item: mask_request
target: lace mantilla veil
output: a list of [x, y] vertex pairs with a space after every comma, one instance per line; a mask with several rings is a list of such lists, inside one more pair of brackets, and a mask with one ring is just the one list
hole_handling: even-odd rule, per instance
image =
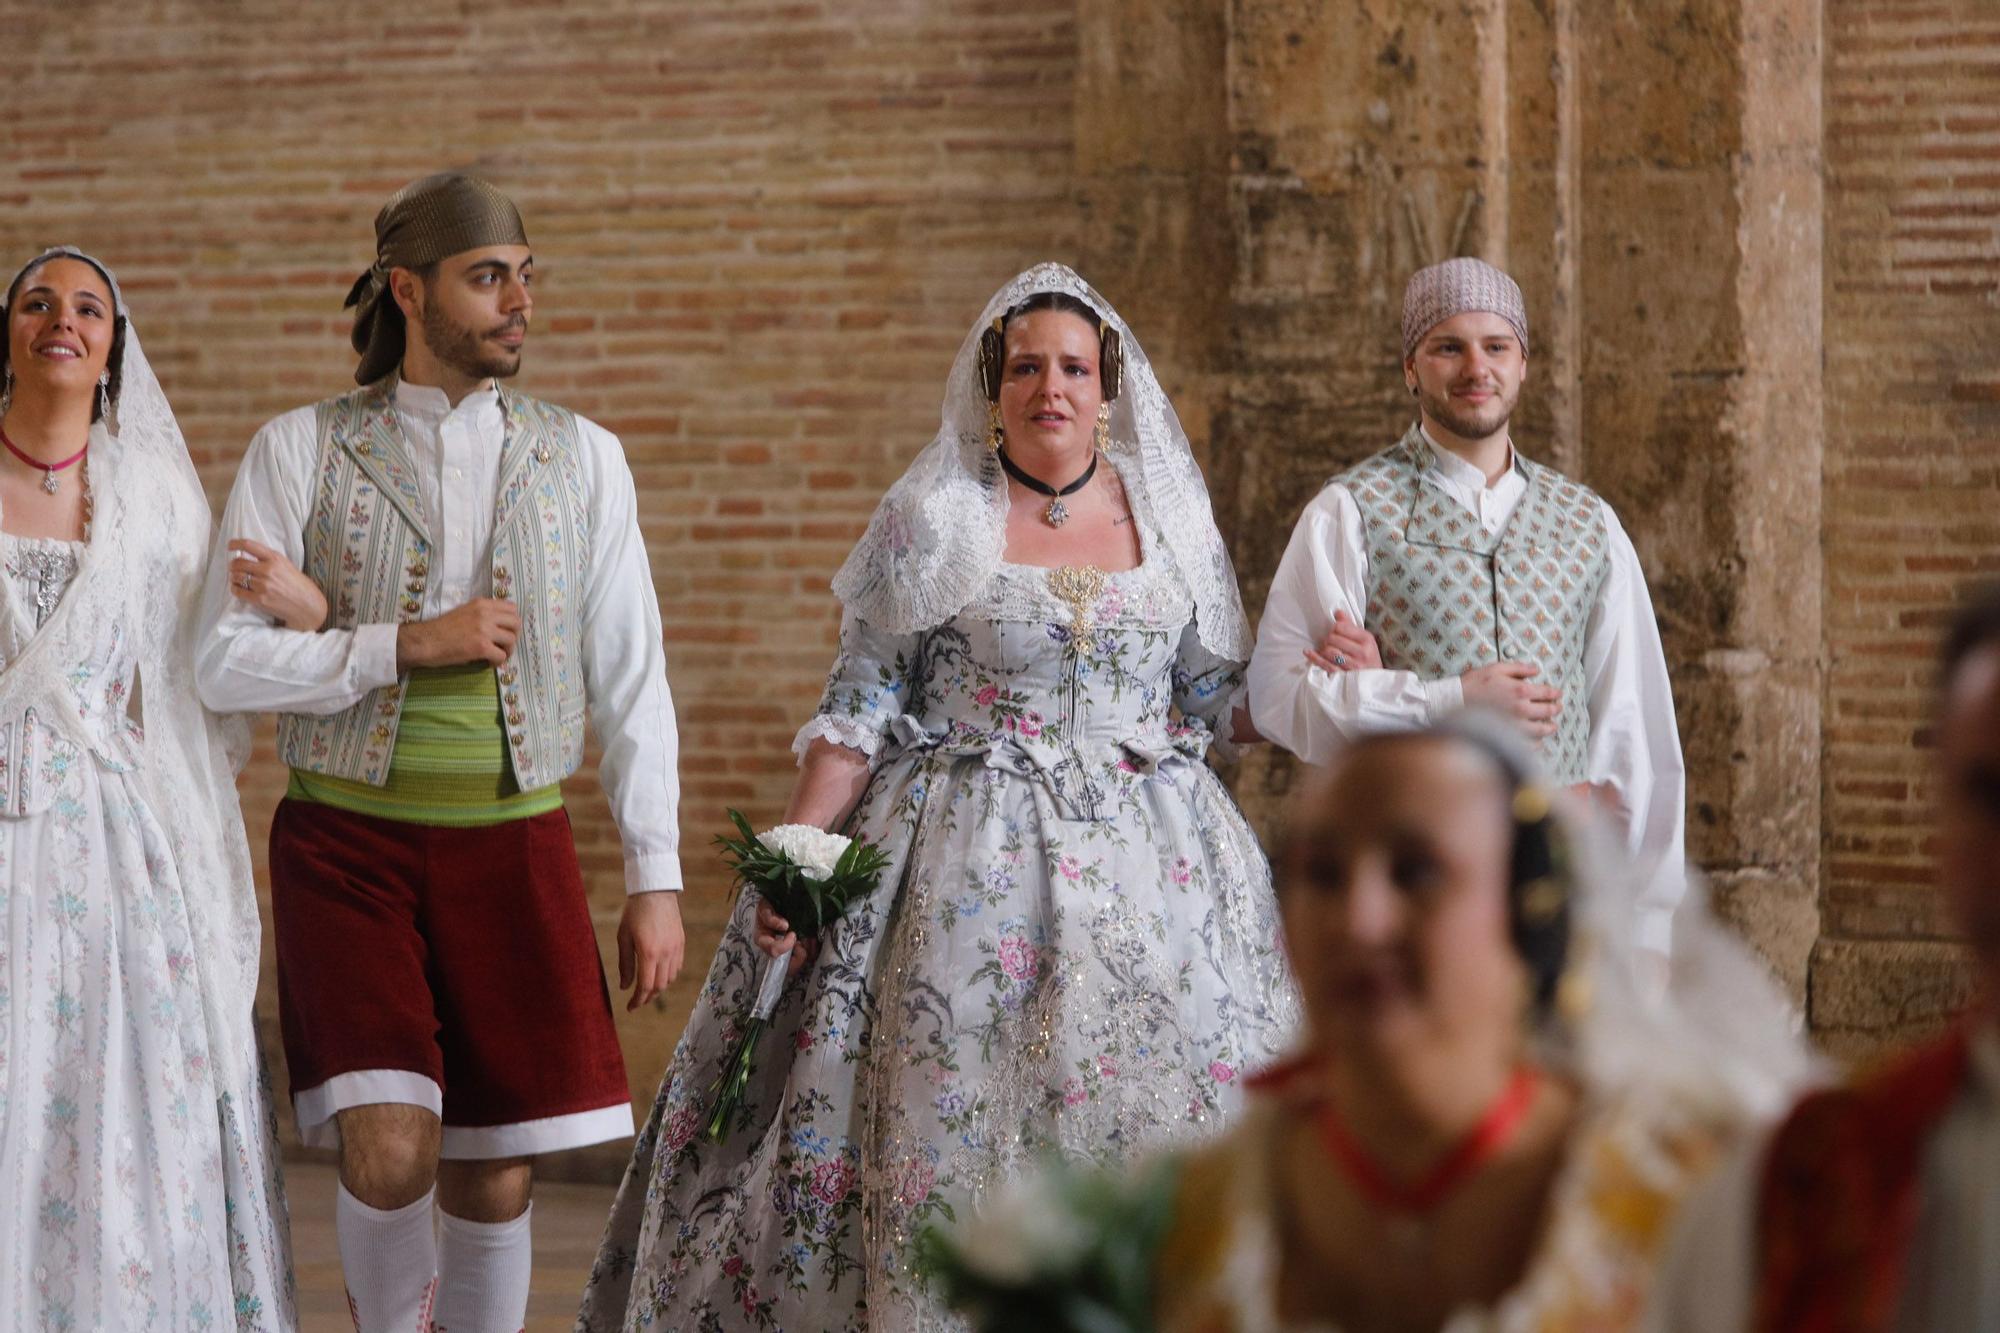
[[975, 369], [980, 335], [994, 320], [1035, 292], [1062, 292], [1081, 299], [1117, 330], [1123, 343], [1124, 381], [1110, 418], [1111, 458], [1125, 482], [1137, 520], [1160, 534], [1195, 603], [1198, 635], [1206, 649], [1230, 661], [1247, 662], [1252, 640], [1231, 563], [1212, 514], [1208, 492], [1181, 426], [1133, 332], [1105, 299], [1069, 267], [1045, 262], [1023, 272], [993, 295], [961, 345], [948, 376], [940, 429], [881, 501], [864, 534], [833, 580], [833, 590], [849, 612], [888, 634], [909, 634], [934, 628], [959, 612], [976, 597], [1001, 564], [1010, 499], [998, 460], [986, 443], [989, 408]]
[[[111, 416], [92, 425], [87, 465], [91, 500], [90, 540], [55, 611], [0, 675], [0, 719], [17, 719], [30, 710], [88, 755], [102, 748], [87, 726], [68, 678], [77, 664], [90, 659], [107, 624], [122, 625], [133, 635], [143, 740], [138, 779], [172, 845], [196, 950], [212, 1061], [223, 1089], [254, 1087], [261, 1075], [256, 1053], [254, 1016], [261, 938], [252, 867], [234, 777], [249, 748], [248, 720], [208, 713], [195, 690], [192, 653], [213, 518], [177, 422], [127, 314], [118, 399]], [[114, 284], [116, 308], [127, 313]], [[65, 246], [59, 253], [88, 259]]]

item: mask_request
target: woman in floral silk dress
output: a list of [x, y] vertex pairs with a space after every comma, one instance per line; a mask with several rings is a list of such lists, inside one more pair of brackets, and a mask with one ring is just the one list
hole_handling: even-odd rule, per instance
[[[1042, 264], [995, 295], [955, 361], [939, 434], [891, 491], [834, 584], [845, 608], [840, 650], [818, 711], [798, 737], [803, 771], [788, 819], [841, 829], [892, 854], [878, 893], [828, 930], [787, 990], [766, 1033], [742, 1112], [720, 1144], [701, 1137], [709, 1094], [770, 954], [794, 943], [748, 892], [740, 900], [636, 1150], [594, 1270], [578, 1328], [859, 1330], [953, 1327], [910, 1268], [912, 1235], [1052, 1152], [1100, 1165], [1216, 1131], [1240, 1104], [1239, 1071], [1265, 1062], [1290, 1039], [1297, 1004], [1280, 956], [1267, 861], [1205, 754], [1235, 730], [1250, 642], [1233, 576], [1184, 435], [1134, 339], [1105, 302], [1067, 268]], [[1030, 481], [1007, 479], [994, 439]]]

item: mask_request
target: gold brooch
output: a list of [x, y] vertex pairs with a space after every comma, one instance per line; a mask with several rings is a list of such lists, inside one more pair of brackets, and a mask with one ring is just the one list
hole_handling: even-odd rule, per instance
[[1071, 634], [1080, 643], [1092, 630], [1089, 613], [1103, 593], [1106, 582], [1105, 572], [1093, 565], [1065, 566], [1052, 571], [1048, 579], [1051, 592], [1071, 610]]

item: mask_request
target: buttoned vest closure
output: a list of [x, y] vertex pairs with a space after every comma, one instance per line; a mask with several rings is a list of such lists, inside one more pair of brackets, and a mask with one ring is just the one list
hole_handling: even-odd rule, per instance
[[[581, 654], [583, 602], [590, 547], [589, 513], [575, 416], [564, 409], [504, 389], [499, 396], [505, 430], [490, 559], [492, 595], [516, 603], [522, 623], [514, 652], [496, 674], [513, 776], [524, 792], [558, 781], [574, 772], [582, 757], [585, 723], [585, 693]], [[331, 628], [419, 620], [433, 549], [412, 460], [395, 413], [392, 377], [317, 405], [318, 471], [315, 496], [303, 536], [305, 571], [327, 596]], [[408, 681], [407, 675], [328, 717], [282, 714], [278, 730], [279, 756], [292, 767], [380, 786], [386, 780]]]
[[1587, 487], [1514, 455], [1528, 488], [1500, 533], [1490, 534], [1432, 475], [1435, 452], [1415, 426], [1399, 443], [1333, 479], [1347, 488], [1362, 516], [1369, 563], [1367, 626], [1378, 641], [1384, 666], [1435, 681], [1498, 661], [1532, 661], [1541, 667], [1537, 682], [1559, 686], [1563, 702], [1555, 734], [1540, 743], [1541, 758], [1555, 780], [1567, 784], [1587, 780], [1589, 713], [1583, 658], [1588, 619], [1609, 568], [1608, 535], [1599, 499]]

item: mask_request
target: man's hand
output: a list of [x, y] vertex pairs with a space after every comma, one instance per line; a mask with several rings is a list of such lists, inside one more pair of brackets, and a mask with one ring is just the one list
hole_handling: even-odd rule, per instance
[[784, 955], [788, 949], [792, 954], [787, 969], [787, 978], [795, 977], [817, 954], [818, 940], [800, 941], [789, 925], [766, 900], [760, 897], [757, 903], [753, 941], [758, 949], [774, 959]]
[[1333, 625], [1317, 649], [1306, 649], [1304, 655], [1311, 664], [1329, 672], [1340, 672], [1364, 669], [1378, 669], [1383, 666], [1376, 638], [1342, 610], [1336, 610]]
[[1617, 788], [1614, 784], [1606, 782], [1597, 783], [1582, 782], [1570, 785], [1566, 790], [1581, 808], [1588, 808], [1596, 814], [1616, 819], [1622, 818], [1626, 813]]
[[629, 895], [617, 934], [620, 989], [632, 988], [626, 1008], [630, 1012], [655, 999], [675, 980], [683, 964], [685, 941], [677, 891], [659, 891]]
[[1560, 710], [1561, 692], [1557, 687], [1533, 683], [1531, 679], [1540, 673], [1537, 664], [1523, 662], [1499, 662], [1467, 671], [1460, 677], [1465, 705], [1490, 708], [1514, 718], [1531, 738], [1541, 739], [1554, 734]]
[[229, 541], [227, 549], [235, 553], [228, 565], [229, 588], [233, 596], [265, 612], [287, 629], [315, 632], [322, 628], [328, 616], [328, 604], [323, 591], [282, 553], [255, 541], [240, 538]]
[[439, 667], [484, 662], [497, 667], [505, 663], [514, 648], [520, 627], [520, 614], [514, 603], [494, 598], [477, 598], [432, 620], [409, 622], [399, 625], [397, 639], [397, 665], [399, 672], [412, 667]]

